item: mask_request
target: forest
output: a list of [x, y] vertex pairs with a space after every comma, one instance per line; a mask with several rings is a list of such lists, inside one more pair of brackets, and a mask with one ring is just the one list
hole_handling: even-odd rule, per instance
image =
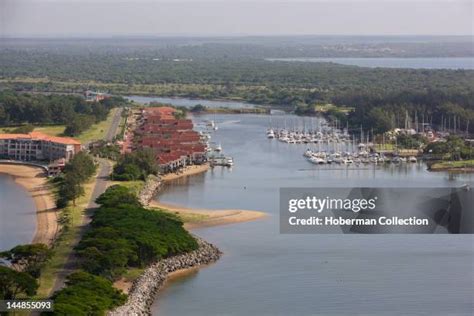
[[465, 39], [451, 39], [441, 44], [429, 38], [422, 42], [379, 39], [374, 42], [364, 42], [360, 39], [344, 39], [337, 45], [329, 39], [301, 39], [302, 43], [283, 38], [279, 41], [263, 37], [261, 45], [255, 38], [246, 38], [238, 40], [219, 39], [214, 42], [205, 39], [187, 40], [171, 39], [162, 42], [158, 40], [103, 41], [99, 43], [87, 41], [69, 42], [62, 49], [58, 43], [42, 42], [33, 48], [27, 48], [29, 44], [12, 44], [0, 50], [0, 87], [24, 91], [82, 92], [86, 89], [96, 89], [120, 95], [136, 94], [210, 99], [239, 100], [259, 105], [275, 105], [300, 114], [315, 114], [315, 105], [331, 104], [354, 108], [348, 115], [333, 113], [341, 123], [347, 121], [352, 129], [362, 126], [380, 133], [401, 124], [408, 110], [410, 116], [426, 117], [426, 121], [437, 125], [456, 120], [457, 128], [473, 130], [474, 106], [474, 70], [379, 68], [368, 68], [330, 63], [270, 61], [265, 59], [270, 57], [325, 56], [320, 47], [326, 47], [326, 53], [333, 57], [342, 55], [341, 51], [372, 52], [388, 47], [383, 56], [400, 56], [389, 52], [396, 51], [411, 52], [411, 56], [431, 56], [427, 51], [438, 51], [437, 56], [473, 56], [472, 48], [465, 47]]
[[23, 128], [19, 128], [15, 131], [19, 132], [31, 130], [32, 124], [64, 124], [66, 127], [64, 134], [67, 136], [76, 136], [88, 128], [93, 124], [106, 119], [109, 112], [112, 107], [119, 106], [126, 102], [120, 97], [115, 97], [104, 100], [100, 102], [86, 102], [85, 99], [79, 96], [67, 95], [50, 95], [19, 93], [9, 90], [0, 92], [0, 126], [7, 126], [25, 124], [30, 124]]

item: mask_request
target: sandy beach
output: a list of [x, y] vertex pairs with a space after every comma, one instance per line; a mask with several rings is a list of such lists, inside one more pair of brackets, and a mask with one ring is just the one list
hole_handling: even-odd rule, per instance
[[49, 188], [47, 182], [43, 169], [36, 167], [24, 165], [6, 164], [0, 164], [0, 173], [8, 174], [14, 177], [15, 182], [24, 187], [30, 194], [34, 200], [37, 212], [37, 222], [36, 231], [32, 243], [43, 243], [49, 245], [53, 242], [58, 228], [57, 217], [54, 198], [52, 193]]
[[187, 208], [182, 206], [167, 204], [156, 201], [152, 201], [149, 206], [163, 209], [179, 215], [183, 220], [185, 229], [192, 229], [213, 226], [231, 224], [256, 220], [268, 216], [268, 214], [260, 211], [230, 209], [222, 210], [200, 209]]

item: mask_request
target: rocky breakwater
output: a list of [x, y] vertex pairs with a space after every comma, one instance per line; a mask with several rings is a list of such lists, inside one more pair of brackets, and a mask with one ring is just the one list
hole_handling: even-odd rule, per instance
[[135, 280], [130, 290], [127, 302], [123, 305], [108, 313], [109, 316], [151, 315], [150, 308], [158, 291], [162, 288], [169, 273], [179, 270], [195, 267], [202, 265], [209, 264], [218, 260], [222, 254], [218, 248], [211, 244], [195, 236], [199, 246], [197, 250], [184, 254], [161, 260], [149, 266], [139, 278]]
[[146, 180], [144, 185], [138, 195], [138, 198], [141, 204], [145, 206], [149, 205], [150, 200], [152, 199], [161, 183], [161, 179], [157, 176], [153, 175], [149, 175]]

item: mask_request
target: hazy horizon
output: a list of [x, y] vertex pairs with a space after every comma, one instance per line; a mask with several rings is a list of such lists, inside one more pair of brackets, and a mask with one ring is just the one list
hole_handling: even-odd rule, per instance
[[286, 2], [266, 0], [247, 1], [243, 0], [179, 0], [174, 2], [159, 0], [118, 1], [106, 0], [91, 1], [65, 0], [5, 0], [0, 2], [0, 36], [7, 37], [69, 38], [74, 37], [88, 38], [121, 37], [220, 37], [273, 36], [467, 36], [473, 36], [473, 2], [466, 0], [417, 0], [413, 1], [375, 0], [326, 0]]

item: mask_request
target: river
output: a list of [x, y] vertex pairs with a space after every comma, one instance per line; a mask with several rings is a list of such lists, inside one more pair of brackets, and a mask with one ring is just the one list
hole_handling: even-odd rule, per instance
[[344, 58], [280, 58], [266, 59], [272, 61], [301, 62], [328, 62], [346, 65], [353, 65], [363, 67], [368, 67], [373, 68], [377, 67], [390, 68], [400, 68], [423, 69], [474, 69], [474, 57], [457, 57], [435, 58], [419, 57], [421, 58], [385, 58], [387, 57], [379, 58]]
[[235, 101], [222, 101], [212, 100], [198, 99], [182, 98], [160, 97], [140, 96], [134, 95], [129, 96], [125, 96], [126, 99], [142, 104], [146, 104], [151, 102], [155, 102], [167, 104], [171, 104], [175, 106], [179, 106], [190, 107], [194, 106], [198, 104], [212, 108], [217, 108], [221, 107], [226, 108], [252, 108], [258, 105], [253, 104]]
[[17, 184], [11, 176], [0, 173], [0, 251], [7, 250], [19, 244], [30, 243], [34, 236], [36, 229], [36, 208], [33, 199], [23, 187]]
[[[217, 120], [219, 128], [213, 135], [213, 140], [221, 144], [226, 155], [234, 156], [235, 166], [231, 169], [218, 167], [200, 175], [177, 181], [167, 186], [158, 198], [163, 202], [184, 205], [189, 207], [247, 209], [261, 210], [271, 214], [268, 218], [253, 222], [194, 230], [196, 234], [215, 244], [223, 250], [224, 256], [217, 263], [172, 282], [158, 297], [153, 306], [153, 314], [166, 315], [378, 315], [386, 314], [433, 315], [473, 315], [473, 235], [283, 235], [279, 233], [279, 187], [346, 186], [428, 187], [474, 185], [473, 175], [428, 172], [424, 163], [393, 165], [382, 167], [350, 168], [319, 167], [309, 163], [301, 156], [308, 145], [292, 145], [265, 138], [265, 131], [269, 123], [269, 117], [265, 115], [207, 115], [194, 118], [197, 123], [209, 119]], [[282, 126], [285, 122], [296, 122], [302, 119], [292, 116], [272, 116], [272, 124]]]

